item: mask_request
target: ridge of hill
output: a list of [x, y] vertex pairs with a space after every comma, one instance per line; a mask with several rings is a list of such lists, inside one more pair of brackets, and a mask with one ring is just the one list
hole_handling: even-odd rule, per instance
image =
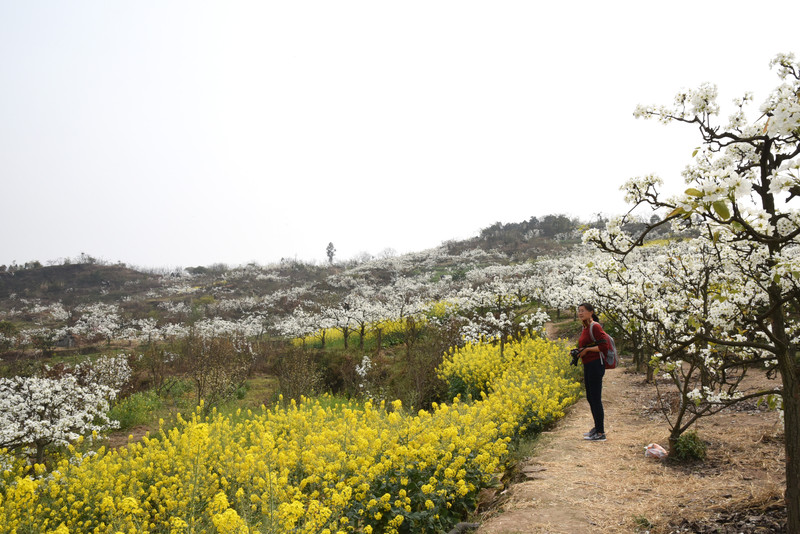
[[66, 303], [80, 302], [87, 299], [96, 301], [101, 300], [116, 299], [132, 290], [141, 291], [158, 285], [157, 277], [119, 265], [103, 265], [84, 263], [46, 266], [0, 273], [0, 299], [6, 299], [13, 295], [22, 298], [37, 298], [45, 300], [62, 300]]
[[[578, 241], [545, 237], [534, 237], [522, 240], [513, 232], [508, 236], [500, 230], [491, 240], [478, 237], [460, 241], [450, 241], [435, 249], [388, 258], [371, 258], [363, 261], [353, 260], [323, 265], [290, 260], [267, 266], [252, 264], [236, 267], [230, 267], [220, 264], [207, 267], [198, 266], [166, 272], [139, 270], [120, 264], [84, 263], [44, 266], [35, 261], [35, 267], [0, 271], [0, 301], [14, 297], [51, 303], [60, 301], [67, 306], [90, 302], [110, 302], [125, 297], [141, 297], [153, 289], [183, 281], [201, 294], [224, 285], [226, 293], [232, 296], [251, 296], [299, 286], [311, 289], [332, 290], [329, 277], [339, 275], [352, 275], [379, 285], [390, 284], [397, 274], [414, 275], [429, 271], [438, 276], [446, 274], [456, 277], [464, 276], [457, 261], [460, 256], [484, 255], [486, 264], [518, 263], [571, 248]], [[500, 248], [489, 248], [497, 244]]]
[[[36, 299], [53, 303], [59, 301], [69, 305], [91, 302], [107, 302], [126, 295], [137, 296], [165, 284], [164, 278], [191, 278], [193, 285], [202, 288], [225, 278], [228, 292], [237, 296], [247, 296], [300, 285], [324, 287], [330, 275], [357, 271], [377, 285], [388, 284], [395, 273], [386, 268], [386, 262], [404, 263], [409, 273], [414, 274], [431, 266], [430, 256], [440, 254], [446, 258], [432, 266], [437, 275], [450, 274], [455, 278], [464, 275], [452, 258], [483, 255], [491, 258], [490, 264], [524, 263], [541, 257], [562, 254], [580, 242], [583, 230], [589, 227], [602, 227], [607, 220], [602, 217], [589, 224], [558, 213], [516, 222], [506, 223], [498, 222], [480, 230], [476, 236], [460, 240], [450, 240], [433, 249], [391, 257], [376, 258], [368, 256], [322, 265], [283, 258], [279, 263], [267, 266], [252, 264], [232, 268], [222, 263], [172, 270], [131, 268], [122, 263], [106, 264], [84, 253], [74, 261], [66, 260], [63, 265], [44, 266], [38, 261], [27, 262], [22, 266], [0, 265], [0, 301], [13, 295], [26, 299]], [[272, 275], [272, 280], [255, 283], [240, 276], [234, 281], [230, 274], [251, 269]], [[637, 232], [645, 224], [642, 220], [626, 223], [625, 231]], [[651, 237], [664, 237], [667, 229], [663, 228]]]

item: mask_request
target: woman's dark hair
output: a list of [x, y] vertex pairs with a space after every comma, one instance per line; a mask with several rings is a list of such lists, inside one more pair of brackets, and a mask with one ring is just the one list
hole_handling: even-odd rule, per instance
[[598, 316], [594, 313], [595, 311], [595, 307], [588, 303], [582, 303], [577, 307], [584, 307], [587, 311], [592, 312], [592, 317], [593, 321], [598, 322], [599, 322], [599, 320]]

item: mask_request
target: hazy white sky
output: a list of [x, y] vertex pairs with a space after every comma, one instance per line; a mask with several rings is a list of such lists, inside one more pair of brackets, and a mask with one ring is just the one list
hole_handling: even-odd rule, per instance
[[0, 263], [54, 260], [86, 253], [104, 260], [156, 267], [276, 261], [283, 257], [324, 261], [327, 242], [333, 242], [341, 259], [391, 248], [402, 253], [433, 247], [448, 239], [469, 237], [497, 221], [515, 222], [556, 212], [589, 219], [596, 213], [617, 214], [626, 209], [619, 187], [629, 177], [656, 172], [679, 189], [679, 175], [699, 141], [693, 129], [633, 119], [635, 104], [669, 103], [677, 90], [709, 81], [719, 84], [722, 104], [752, 89], [759, 105], [778, 80], [768, 63], [777, 52], [800, 52], [800, 1], [753, 2], [719, 1], [626, 2], [438, 1], [125, 1], [0, 1]]

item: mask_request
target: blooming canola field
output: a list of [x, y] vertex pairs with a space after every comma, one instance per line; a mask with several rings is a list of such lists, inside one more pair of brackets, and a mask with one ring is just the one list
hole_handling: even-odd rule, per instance
[[87, 454], [71, 447], [69, 454], [49, 470], [40, 465], [30, 474], [22, 464], [5, 464], [0, 489], [0, 529], [9, 533], [125, 532], [314, 533], [327, 534], [357, 532], [371, 533], [432, 532], [443, 530], [473, 509], [478, 490], [500, 471], [514, 439], [527, 428], [535, 429], [563, 415], [564, 409], [576, 399], [580, 389], [563, 344], [534, 338], [506, 345], [502, 357], [498, 345], [469, 345], [447, 356], [439, 374], [446, 380], [472, 383], [481, 364], [469, 360], [485, 360], [483, 367], [491, 367], [491, 379], [480, 378], [483, 387], [478, 397], [455, 397], [451, 403], [434, 405], [430, 410], [409, 411], [399, 403], [345, 402], [323, 397], [229, 416], [198, 410], [171, 427], [117, 449], [100, 449]]

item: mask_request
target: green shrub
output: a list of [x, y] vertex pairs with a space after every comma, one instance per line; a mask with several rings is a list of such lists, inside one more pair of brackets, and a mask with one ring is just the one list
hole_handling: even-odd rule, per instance
[[699, 438], [695, 431], [689, 431], [680, 435], [675, 444], [675, 457], [679, 460], [683, 461], [690, 460], [704, 460], [706, 456], [706, 452], [707, 446], [705, 442]]
[[195, 388], [193, 381], [189, 379], [181, 378], [173, 381], [168, 388], [163, 391], [162, 394], [166, 399], [176, 401], [192, 393]]
[[648, 531], [654, 527], [653, 523], [648, 520], [645, 516], [635, 516], [634, 521], [637, 528], [637, 532]]
[[121, 400], [113, 406], [109, 413], [111, 419], [119, 421], [120, 425], [120, 430], [125, 430], [140, 425], [148, 424], [153, 421], [153, 412], [162, 406], [161, 398], [153, 391], [144, 391], [129, 396]]

